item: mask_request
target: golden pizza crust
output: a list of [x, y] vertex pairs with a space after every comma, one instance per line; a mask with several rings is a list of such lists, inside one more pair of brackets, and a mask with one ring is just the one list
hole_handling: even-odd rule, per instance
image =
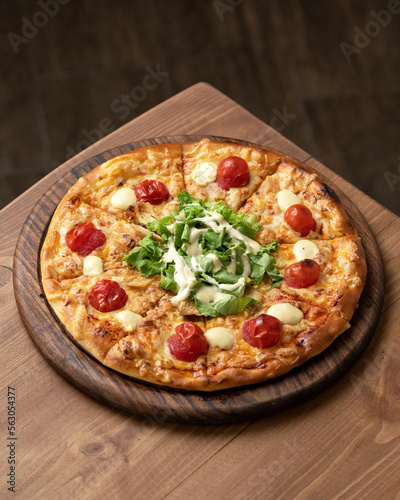
[[[213, 142], [207, 139], [197, 143], [186, 143], [182, 144], [183, 163], [183, 168], [185, 188], [191, 195], [198, 199], [203, 198], [207, 198], [213, 201], [223, 200], [227, 205], [237, 211], [249, 196], [257, 189], [266, 176], [272, 174], [275, 170], [279, 162], [283, 158], [281, 154], [274, 151], [240, 145], [228, 142]], [[195, 182], [193, 173], [199, 164], [205, 162], [212, 164], [216, 169], [221, 160], [231, 156], [238, 156], [246, 160], [249, 166], [250, 180], [249, 184], [240, 188], [233, 188], [227, 191], [219, 187], [215, 181], [210, 183], [205, 186], [201, 186]]]
[[[155, 307], [167, 292], [159, 287], [159, 276], [145, 278], [137, 271], [128, 267], [122, 267], [109, 270], [97, 276], [82, 276], [69, 280], [43, 279], [43, 286], [46, 296], [54, 311], [70, 334], [98, 359], [102, 361], [111, 347], [120, 339], [129, 334], [115, 315], [122, 311], [129, 311], [138, 314], [144, 318], [148, 312]], [[128, 300], [124, 307], [113, 313], [102, 313], [92, 308], [88, 300], [89, 293], [100, 280], [110, 280], [118, 282], [128, 295]]]
[[[346, 236], [333, 240], [313, 240], [319, 250], [314, 259], [320, 266], [320, 273], [317, 282], [310, 287], [297, 289], [289, 287], [284, 280], [279, 288], [290, 295], [295, 299], [302, 301], [338, 315], [349, 321], [353, 315], [366, 280], [366, 265], [364, 252], [360, 240], [357, 236]], [[293, 244], [280, 244], [275, 255], [277, 261], [276, 266], [283, 276], [286, 267], [298, 262], [293, 253]], [[272, 284], [269, 279], [265, 279], [263, 284], [254, 287], [254, 290], [263, 291], [266, 296]]]
[[356, 234], [355, 229], [336, 194], [324, 183], [318, 179], [316, 173], [311, 173], [309, 169], [295, 160], [285, 157], [284, 161], [279, 164], [274, 174], [266, 178], [257, 190], [245, 203], [240, 212], [249, 215], [256, 215], [259, 222], [263, 225], [263, 229], [257, 233], [257, 240], [263, 245], [270, 243], [276, 239], [281, 243], [293, 243], [303, 238], [284, 221], [284, 213], [279, 207], [277, 200], [277, 193], [282, 190], [289, 190], [298, 196], [304, 205], [310, 209], [317, 226], [315, 231], [310, 232], [307, 238], [312, 239], [331, 239], [343, 236]]
[[[282, 374], [303, 363], [309, 358], [320, 353], [350, 326], [345, 320], [333, 314], [295, 300], [287, 294], [276, 290], [265, 300], [262, 309], [249, 308], [240, 314], [205, 320], [198, 318], [197, 324], [205, 331], [215, 327], [229, 328], [234, 334], [234, 345], [228, 352], [217, 347], [209, 348], [206, 356], [200, 356], [194, 364], [176, 360], [170, 354], [166, 345], [168, 339], [174, 332], [177, 325], [187, 320], [171, 303], [168, 297], [164, 297], [154, 310], [150, 311], [134, 333], [115, 344], [103, 361], [105, 365], [125, 374], [151, 383], [164, 384], [179, 389], [212, 391], [260, 382]], [[260, 314], [264, 314], [271, 305], [284, 302], [289, 303], [302, 310], [305, 318], [296, 326], [284, 325], [284, 331], [278, 344], [270, 348], [260, 349], [252, 347], [243, 340], [241, 333], [243, 324], [248, 320]]]
[[93, 207], [83, 202], [78, 196], [68, 193], [60, 203], [49, 227], [46, 239], [42, 247], [41, 256], [41, 268], [43, 278], [54, 278], [59, 280], [76, 278], [82, 275], [84, 258], [73, 252], [67, 246], [65, 240], [66, 234], [80, 224], [88, 222], [92, 222], [96, 228], [102, 231], [107, 239], [105, 244], [90, 254], [102, 259], [105, 271], [116, 267], [131, 268], [126, 262], [121, 261], [121, 256], [130, 252], [150, 231], [140, 226], [128, 223], [124, 220], [109, 213]]
[[[99, 166], [78, 181], [60, 203], [52, 219], [41, 252], [42, 283], [48, 302], [68, 332], [91, 354], [107, 367], [140, 380], [180, 389], [210, 391], [257, 383], [283, 374], [323, 351], [348, 327], [366, 279], [366, 262], [360, 239], [335, 193], [320, 180], [316, 174], [299, 162], [272, 151], [229, 143], [204, 140], [198, 143], [174, 144], [151, 146], [116, 157]], [[281, 244], [276, 255], [278, 268], [281, 272], [296, 260], [293, 254], [293, 243], [302, 238], [283, 222], [283, 215], [277, 204], [276, 193], [283, 189], [292, 190], [312, 212], [317, 222], [317, 230], [305, 239], [313, 239], [320, 251], [314, 259], [322, 266], [319, 281], [307, 289], [292, 289], [285, 284], [271, 290], [268, 279], [258, 286], [246, 287], [245, 295], [261, 301], [262, 307], [253, 306], [236, 315], [216, 318], [205, 318], [199, 315], [191, 298], [177, 308], [171, 304], [172, 292], [159, 288], [160, 277], [145, 277], [121, 259], [149, 233], [144, 227], [148, 221], [170, 214], [177, 206], [176, 196], [183, 188], [197, 198], [222, 199], [231, 207], [249, 215], [256, 215], [264, 228], [256, 235], [261, 244], [269, 243], [277, 238]], [[175, 332], [175, 327], [186, 321], [195, 321], [204, 332], [217, 326], [230, 329], [234, 335], [234, 346], [229, 350], [212, 347], [194, 363], [183, 362], [171, 357], [166, 342]], [[242, 340], [242, 327], [244, 322], [266, 312], [270, 306], [282, 302], [291, 304], [302, 311], [303, 319], [294, 326], [284, 325], [279, 344], [265, 349], [256, 349]], [[244, 157], [249, 165], [251, 181], [249, 186], [223, 191], [214, 182], [202, 187], [193, 181], [193, 171], [200, 162], [208, 161], [217, 165], [222, 159], [232, 155]], [[126, 329], [116, 313], [100, 313], [91, 307], [88, 297], [93, 286], [104, 278], [118, 282], [128, 294], [128, 301], [123, 309], [141, 315], [142, 319], [134, 330]], [[67, 247], [64, 236], [77, 225], [89, 221], [106, 234], [106, 243], [91, 253], [103, 261], [103, 272], [95, 276], [83, 275], [84, 259]], [[140, 202], [126, 210], [114, 209], [109, 201], [120, 187], [131, 187], [147, 178], [162, 180], [172, 196], [167, 202], [156, 206]]]
[[[114, 346], [107, 355], [104, 361], [105, 365], [127, 375], [149, 382], [168, 385], [172, 387], [194, 390], [205, 390], [208, 385], [205, 369], [206, 356], [199, 357], [195, 363], [182, 362], [172, 357], [167, 347], [167, 341], [174, 332], [177, 325], [188, 319], [180, 315], [176, 307], [172, 306], [169, 297], [164, 297], [156, 307], [149, 311], [143, 322], [139, 324], [137, 330]], [[199, 317], [198, 324], [204, 330], [203, 319]]]
[[[166, 144], [145, 147], [113, 158], [92, 170], [78, 181], [69, 192], [78, 196], [88, 204], [138, 224], [146, 225], [150, 221], [158, 219], [170, 214], [172, 210], [176, 208], [176, 195], [184, 189], [184, 185], [182, 169], [181, 148], [180, 144]], [[136, 205], [124, 210], [114, 208], [111, 203], [112, 197], [119, 188], [131, 188], [146, 179], [151, 179], [163, 182], [170, 193], [170, 199], [158, 205], [153, 205], [139, 200]]]

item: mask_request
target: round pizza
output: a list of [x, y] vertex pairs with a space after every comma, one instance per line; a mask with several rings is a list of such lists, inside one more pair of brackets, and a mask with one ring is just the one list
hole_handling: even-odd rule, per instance
[[201, 142], [153, 145], [118, 156], [99, 166], [78, 180], [61, 201], [50, 223], [41, 251], [42, 284], [48, 302], [68, 333], [104, 366], [140, 380], [179, 389], [211, 391], [257, 383], [279, 376], [320, 353], [348, 328], [366, 280], [366, 260], [361, 242], [337, 195], [310, 169], [303, 164], [278, 152], [230, 142], [214, 142], [204, 138]]

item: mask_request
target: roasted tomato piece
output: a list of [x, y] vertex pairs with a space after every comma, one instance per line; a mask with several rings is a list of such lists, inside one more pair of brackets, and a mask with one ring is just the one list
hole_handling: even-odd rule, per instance
[[318, 279], [320, 271], [320, 267], [318, 263], [313, 260], [309, 259], [305, 259], [286, 267], [284, 274], [284, 279], [287, 285], [293, 288], [306, 288], [316, 283]]
[[242, 336], [243, 340], [252, 346], [260, 349], [275, 345], [278, 343], [282, 329], [282, 325], [281, 321], [274, 317], [266, 314], [261, 314], [261, 315], [244, 323], [242, 330]]
[[104, 244], [106, 240], [105, 234], [100, 230], [95, 228], [94, 224], [91, 221], [86, 223], [80, 224], [66, 234], [65, 240], [68, 247], [71, 251], [76, 252], [79, 256], [85, 257]]
[[225, 190], [229, 190], [231, 188], [242, 187], [248, 184], [250, 180], [249, 168], [247, 162], [243, 159], [237, 156], [232, 156], [226, 158], [219, 163], [217, 170], [217, 177], [216, 181], [219, 187]]
[[88, 299], [92, 307], [96, 310], [103, 313], [117, 310], [123, 308], [128, 300], [128, 296], [124, 289], [116, 282], [111, 280], [101, 280], [93, 287], [89, 294]]
[[176, 333], [169, 338], [168, 343], [168, 347], [172, 356], [179, 360], [189, 362], [194, 362], [201, 356], [207, 353], [207, 340], [202, 329], [196, 324], [192, 322], [185, 322], [178, 325], [175, 329]]
[[168, 190], [164, 183], [157, 180], [147, 179], [137, 184], [133, 188], [135, 192], [137, 200], [147, 202], [153, 205], [158, 205], [168, 200], [170, 195]]
[[295, 231], [300, 233], [302, 237], [307, 236], [310, 232], [316, 230], [316, 223], [309, 208], [301, 204], [294, 204], [289, 207], [286, 211], [284, 217], [285, 222]]

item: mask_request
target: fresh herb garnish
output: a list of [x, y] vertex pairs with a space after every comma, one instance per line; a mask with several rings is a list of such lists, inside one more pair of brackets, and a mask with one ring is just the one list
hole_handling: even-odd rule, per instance
[[200, 314], [213, 317], [240, 313], [246, 306], [260, 304], [255, 299], [244, 296], [246, 285], [260, 284], [266, 273], [271, 280], [273, 287], [281, 285], [283, 277], [274, 266], [276, 260], [270, 253], [277, 251], [278, 241], [261, 247], [256, 240], [256, 232], [262, 229], [255, 216], [249, 217], [242, 213], [237, 213], [221, 201], [216, 203], [205, 200], [197, 200], [184, 190], [178, 195], [179, 206], [172, 214], [160, 220], [148, 223], [148, 229], [153, 232], [147, 236], [127, 255], [122, 258], [146, 276], [161, 274], [160, 287], [173, 291], [177, 295], [171, 300], [176, 305], [188, 298], [193, 298]]

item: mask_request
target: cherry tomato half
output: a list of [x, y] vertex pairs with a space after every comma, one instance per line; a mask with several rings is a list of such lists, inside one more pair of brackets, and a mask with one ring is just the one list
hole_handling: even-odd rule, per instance
[[278, 343], [282, 329], [282, 325], [281, 321], [274, 317], [266, 314], [261, 314], [261, 315], [244, 323], [242, 330], [242, 336], [243, 340], [252, 346], [260, 349], [275, 345]]
[[316, 222], [313, 217], [311, 211], [305, 206], [301, 204], [294, 204], [289, 207], [286, 211], [284, 217], [285, 222], [295, 231], [300, 233], [301, 236], [304, 237], [308, 235], [310, 231], [315, 231], [316, 227]]
[[284, 272], [284, 279], [287, 285], [293, 288], [306, 288], [316, 283], [318, 279], [320, 271], [320, 267], [318, 263], [313, 260], [309, 259], [305, 259], [287, 267]]
[[170, 337], [167, 344], [171, 354], [175, 358], [182, 361], [191, 362], [196, 361], [198, 357], [207, 353], [207, 341], [201, 328], [193, 322], [186, 322], [178, 325], [175, 329], [175, 334]]
[[65, 240], [68, 247], [71, 251], [78, 253], [79, 256], [85, 257], [105, 243], [106, 237], [104, 233], [100, 230], [95, 228], [94, 224], [91, 221], [86, 223], [80, 224], [66, 234]]
[[111, 280], [101, 280], [94, 286], [89, 294], [88, 299], [93, 308], [100, 312], [109, 312], [120, 309], [125, 305], [128, 299], [128, 296], [124, 289], [116, 282]]
[[133, 187], [137, 200], [147, 202], [153, 205], [158, 205], [163, 202], [167, 201], [170, 195], [168, 189], [163, 182], [156, 180], [148, 179], [139, 183]]
[[237, 156], [232, 156], [226, 158], [219, 163], [217, 170], [217, 177], [216, 181], [219, 187], [225, 190], [229, 190], [231, 188], [242, 187], [248, 184], [250, 180], [249, 168], [247, 163], [244, 159]]

